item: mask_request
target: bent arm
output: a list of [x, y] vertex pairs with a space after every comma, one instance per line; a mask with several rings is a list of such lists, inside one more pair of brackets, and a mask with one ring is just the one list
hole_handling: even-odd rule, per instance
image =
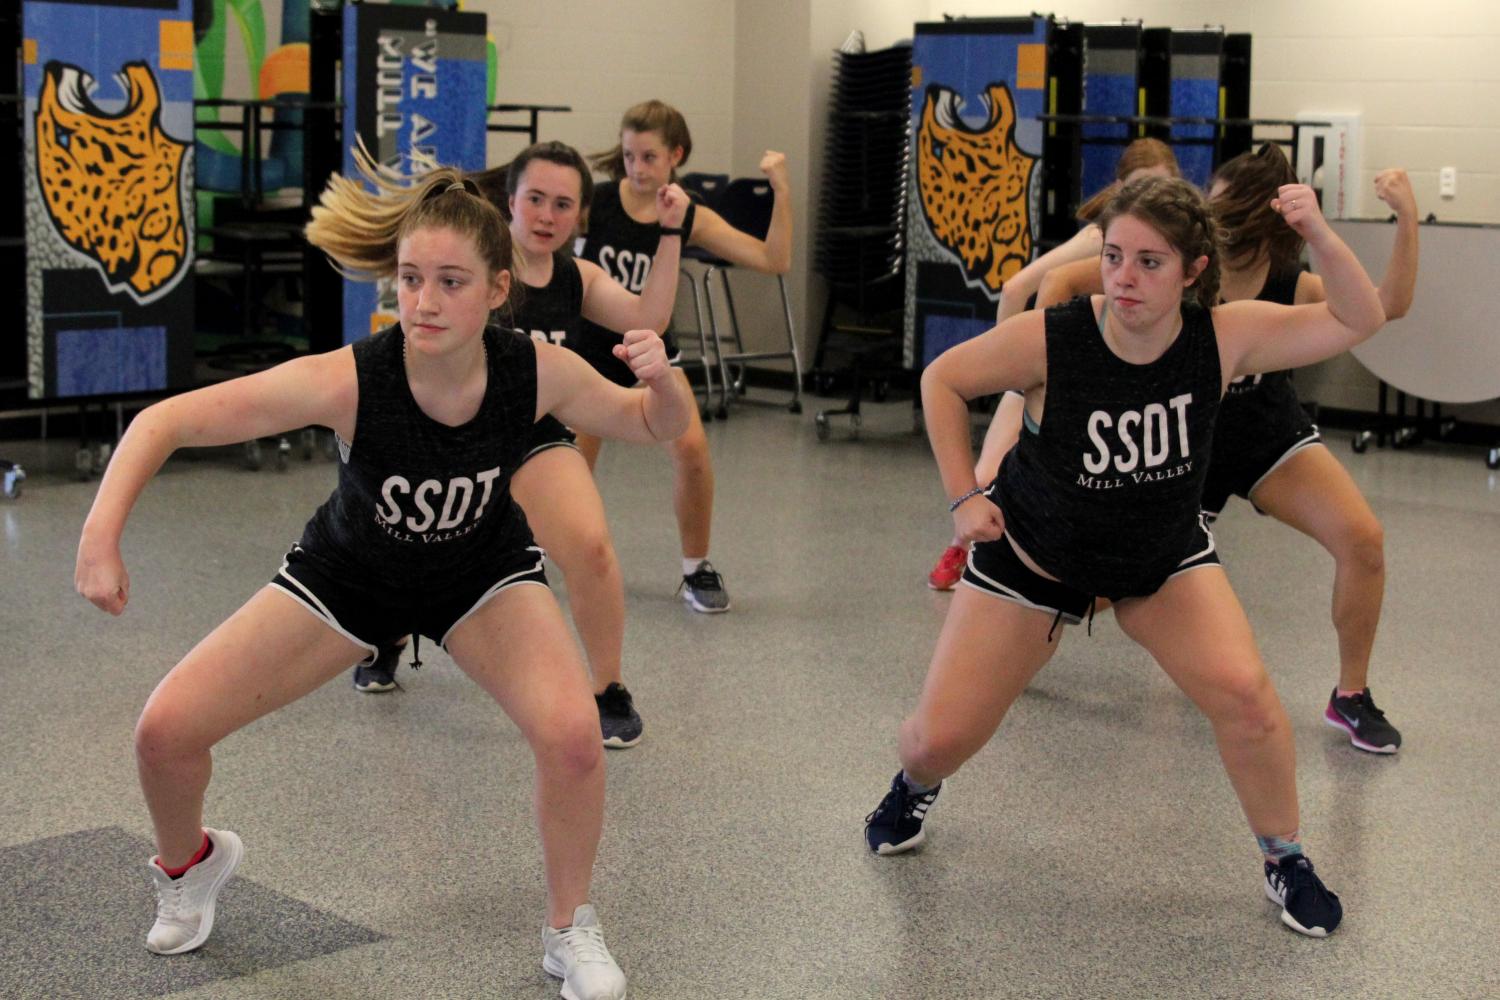
[[262, 372], [169, 398], [147, 408], [134, 418], [113, 455], [82, 530], [75, 574], [77, 589], [97, 605], [118, 614], [124, 607], [124, 594], [116, 595], [112, 576], [124, 576], [117, 549], [129, 513], [150, 480], [177, 448], [230, 444], [278, 434], [309, 425], [329, 426], [347, 439], [352, 436], [358, 389], [351, 348], [296, 360]]
[[1326, 299], [1323, 303], [1288, 307], [1253, 301], [1228, 303], [1214, 309], [1214, 323], [1219, 333], [1226, 377], [1294, 368], [1330, 358], [1370, 338], [1386, 320], [1379, 295], [1354, 254], [1331, 229], [1318, 210], [1312, 189], [1299, 184], [1283, 186], [1273, 204], [1286, 220], [1307, 241], [1312, 261], [1321, 276]]
[[1391, 256], [1379, 289], [1380, 298], [1387, 320], [1400, 318], [1407, 314], [1413, 301], [1417, 275], [1419, 246], [1418, 225], [1418, 211], [1409, 180], [1403, 169], [1391, 168], [1378, 173], [1375, 179], [1376, 194], [1390, 206], [1396, 217], [1396, 231]]
[[663, 236], [653, 259], [650, 272], [640, 295], [636, 295], [617, 282], [595, 263], [575, 258], [583, 284], [584, 292], [581, 312], [584, 318], [598, 325], [617, 332], [635, 329], [650, 329], [660, 333], [666, 329], [670, 321], [676, 294], [680, 260], [680, 236]]
[[1029, 263], [1003, 284], [997, 316], [998, 323], [1025, 310], [1027, 301], [1034, 295], [1038, 296], [1037, 307], [1042, 308], [1041, 291], [1046, 279], [1055, 269], [1091, 258], [1097, 258], [1102, 247], [1102, 236], [1097, 226], [1089, 224], [1068, 240]]
[[736, 265], [764, 273], [787, 274], [791, 266], [792, 226], [791, 192], [778, 190], [773, 186], [773, 210], [768, 233], [763, 241], [733, 227], [716, 212], [704, 206], [697, 206], [694, 225], [689, 240], [690, 244], [704, 248], [715, 255]]
[[924, 418], [945, 491], [951, 500], [978, 486], [972, 449], [967, 401], [1008, 389], [1026, 390], [1045, 381], [1044, 316], [1035, 310], [1012, 318], [984, 334], [945, 351], [926, 368], [921, 379]]
[[1093, 258], [1076, 261], [1054, 268], [1041, 282], [1036, 304], [1038, 311], [1078, 296], [1103, 293], [1103, 283], [1097, 253]]
[[627, 331], [624, 342], [616, 351], [642, 379], [643, 387], [626, 389], [602, 377], [575, 352], [545, 343], [536, 344], [538, 386], [537, 419], [549, 412], [573, 429], [595, 436], [640, 443], [653, 443], [672, 440], [686, 430], [695, 403], [685, 383], [667, 363], [658, 336], [650, 330]]

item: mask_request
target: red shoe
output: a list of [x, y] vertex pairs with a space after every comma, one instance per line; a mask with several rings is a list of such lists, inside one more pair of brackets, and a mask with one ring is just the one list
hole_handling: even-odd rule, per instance
[[942, 591], [952, 590], [961, 577], [967, 562], [968, 551], [964, 546], [953, 545], [945, 549], [928, 577], [928, 586], [932, 589]]

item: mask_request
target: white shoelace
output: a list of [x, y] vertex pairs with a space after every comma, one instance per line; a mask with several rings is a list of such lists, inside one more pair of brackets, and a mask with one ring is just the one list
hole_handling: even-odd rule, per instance
[[595, 926], [575, 926], [557, 931], [562, 941], [566, 944], [576, 964], [593, 963], [605, 963], [610, 961], [610, 955], [604, 941], [602, 928]]

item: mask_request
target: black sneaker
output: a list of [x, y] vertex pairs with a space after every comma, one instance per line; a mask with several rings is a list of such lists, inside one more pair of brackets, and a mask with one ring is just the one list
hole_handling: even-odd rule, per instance
[[1313, 865], [1305, 856], [1298, 854], [1284, 859], [1278, 864], [1265, 861], [1265, 893], [1271, 901], [1283, 907], [1281, 915], [1282, 922], [1295, 931], [1312, 937], [1325, 937], [1338, 927], [1342, 917], [1342, 907], [1338, 896], [1327, 889], [1315, 873]]
[[1326, 723], [1347, 733], [1355, 747], [1371, 753], [1394, 754], [1400, 749], [1401, 733], [1386, 721], [1385, 715], [1375, 704], [1367, 687], [1357, 695], [1339, 698], [1337, 688], [1333, 690], [1324, 714]]
[[729, 610], [730, 601], [721, 576], [708, 561], [704, 559], [693, 573], [685, 575], [679, 588], [679, 592], [690, 606], [702, 613], [720, 613]]
[[391, 691], [397, 687], [394, 675], [404, 646], [398, 645], [380, 646], [375, 659], [370, 665], [359, 664], [354, 671], [353, 683], [355, 690], [364, 693], [382, 693]]
[[604, 747], [625, 748], [636, 746], [642, 738], [643, 722], [633, 707], [633, 699], [627, 688], [618, 683], [610, 683], [603, 693], [594, 695], [599, 714]]
[[902, 773], [898, 772], [889, 791], [874, 811], [866, 817], [865, 839], [871, 851], [883, 855], [898, 854], [912, 849], [925, 842], [923, 823], [927, 812], [940, 792], [941, 784], [924, 793], [913, 793], [907, 788]]

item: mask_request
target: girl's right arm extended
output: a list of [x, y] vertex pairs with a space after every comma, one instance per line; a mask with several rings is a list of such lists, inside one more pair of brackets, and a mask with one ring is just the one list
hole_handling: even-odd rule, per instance
[[115, 451], [83, 528], [74, 572], [77, 591], [104, 611], [119, 616], [128, 601], [129, 581], [118, 549], [126, 519], [148, 481], [177, 448], [230, 444], [279, 434], [310, 425], [329, 426], [347, 440], [352, 439], [358, 392], [351, 348], [298, 359], [259, 373], [168, 398], [145, 409], [133, 421]]

